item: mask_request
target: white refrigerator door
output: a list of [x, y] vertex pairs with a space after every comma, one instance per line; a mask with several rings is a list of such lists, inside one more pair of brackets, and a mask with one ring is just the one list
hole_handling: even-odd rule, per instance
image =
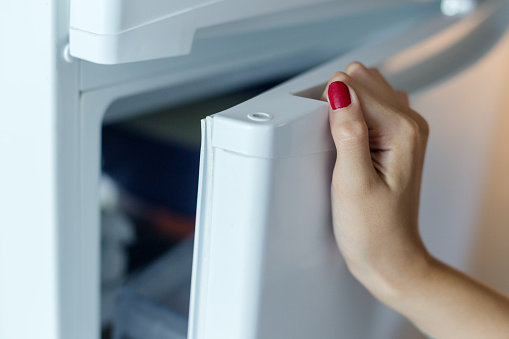
[[[295, 78], [253, 99], [204, 120], [202, 124], [203, 137], [196, 237], [195, 241], [190, 319], [188, 339], [255, 339], [278, 338], [306, 339], [313, 338], [391, 338], [391, 311], [383, 307], [349, 274], [332, 235], [329, 194], [332, 168], [336, 156], [328, 125], [328, 104], [318, 99], [332, 73], [345, 68], [352, 59], [379, 67], [396, 87], [410, 91], [415, 97], [469, 67], [492, 47], [506, 30], [509, 16], [506, 1], [486, 1], [469, 16], [456, 20], [439, 16], [419, 23], [402, 34], [356, 51]], [[439, 186], [425, 173], [423, 205], [430, 206], [430, 201], [437, 201], [447, 188]], [[469, 237], [459, 234], [465, 239], [449, 246], [450, 260], [461, 267]], [[467, 172], [478, 176], [464, 176], [462, 195], [477, 194], [477, 186], [470, 181], [479, 181], [481, 171], [476, 169]], [[432, 210], [421, 214], [421, 226], [436, 220]], [[487, 148], [477, 147], [471, 156], [481, 156]], [[441, 157], [435, 157], [436, 147], [429, 158], [437, 164]], [[466, 171], [458, 166], [457, 171]]]

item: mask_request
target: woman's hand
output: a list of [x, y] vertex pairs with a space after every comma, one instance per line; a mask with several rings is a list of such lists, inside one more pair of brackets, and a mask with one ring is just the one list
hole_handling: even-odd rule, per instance
[[369, 69], [358, 63], [351, 63], [345, 73], [339, 72], [333, 75], [324, 94], [330, 104], [330, 123], [332, 135], [337, 149], [337, 158], [333, 173], [331, 193], [334, 233], [339, 247], [352, 274], [376, 297], [408, 318], [431, 337], [443, 339], [470, 338], [509, 338], [509, 301], [507, 297], [441, 262], [429, 255], [418, 233], [418, 213], [421, 178], [429, 127], [423, 118], [409, 107], [408, 98], [404, 92], [394, 90], [376, 69]]
[[405, 285], [413, 275], [420, 275], [426, 269], [429, 257], [418, 233], [418, 212], [421, 176], [428, 134], [428, 125], [422, 117], [410, 108], [406, 93], [394, 90], [376, 69], [368, 69], [359, 63], [351, 63], [345, 73], [339, 72], [332, 76], [325, 94], [330, 104], [330, 120], [331, 130], [337, 150], [337, 158], [334, 170], [331, 193], [334, 231], [339, 246], [352, 273], [380, 299], [392, 297], [402, 286], [398, 286], [398, 281]]

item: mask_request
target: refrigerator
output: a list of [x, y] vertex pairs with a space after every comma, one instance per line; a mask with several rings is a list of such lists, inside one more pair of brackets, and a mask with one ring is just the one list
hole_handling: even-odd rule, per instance
[[[2, 40], [7, 47], [0, 58], [3, 125], [0, 129], [0, 145], [5, 165], [1, 171], [0, 276], [0, 338], [100, 338], [101, 321], [99, 188], [102, 126], [160, 108], [198, 100], [270, 80], [280, 83], [262, 94], [203, 119], [195, 235], [193, 245], [189, 317], [176, 323], [175, 338], [201, 339], [324, 338], [424, 338], [409, 322], [374, 299], [349, 273], [332, 235], [329, 195], [332, 169], [336, 156], [328, 124], [328, 104], [319, 99], [330, 76], [355, 60], [380, 69], [394, 87], [410, 92], [412, 106], [428, 120], [431, 129], [422, 187], [420, 229], [427, 246], [436, 257], [508, 292], [503, 257], [509, 254], [500, 240], [507, 235], [502, 194], [495, 188], [503, 186], [503, 140], [498, 138], [506, 111], [509, 68], [508, 1], [499, 0], [383, 0], [292, 0], [252, 1], [242, 0], [145, 1], [107, 0], [54, 0], [42, 2], [0, 4]], [[485, 216], [492, 206], [499, 206], [496, 223]]]

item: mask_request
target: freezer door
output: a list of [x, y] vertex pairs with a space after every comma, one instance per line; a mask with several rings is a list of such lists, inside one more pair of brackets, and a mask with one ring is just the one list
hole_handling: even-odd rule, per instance
[[[101, 64], [115, 64], [184, 55], [190, 52], [196, 34], [199, 30], [199, 35], [206, 36], [213, 34], [233, 34], [241, 30], [255, 30], [262, 31], [277, 27], [289, 27], [311, 21], [321, 20], [348, 13], [398, 4], [422, 2], [421, 0], [234, 0], [71, 0], [70, 51], [74, 57]], [[429, 3], [438, 0], [424, 0]], [[236, 24], [224, 27], [228, 23]]]
[[[207, 118], [202, 124], [203, 131], [200, 182], [189, 331], [188, 339], [255, 339], [278, 338], [306, 339], [369, 338], [392, 338], [390, 330], [392, 313], [377, 302], [350, 274], [335, 243], [332, 232], [329, 195], [332, 169], [336, 156], [328, 125], [328, 103], [318, 100], [332, 72], [344, 69], [351, 60], [359, 60], [368, 65], [379, 67], [396, 87], [410, 91], [414, 98], [471, 66], [495, 44], [506, 29], [509, 17], [506, 2], [486, 1], [467, 17], [453, 19], [439, 16], [417, 23], [403, 34], [356, 51], [295, 78], [251, 100]], [[476, 187], [481, 172], [478, 165], [467, 170], [451, 167], [473, 176], [465, 176], [459, 200], [477, 195]], [[459, 232], [457, 243], [446, 246], [454, 263], [460, 265], [468, 239]], [[424, 191], [426, 195], [423, 204], [440, 198], [446, 188], [437, 186], [425, 173]], [[443, 157], [435, 155], [439, 148], [430, 149], [428, 168], [443, 161]], [[428, 225], [434, 219], [433, 212], [421, 215], [421, 225]], [[482, 155], [486, 148], [474, 147], [476, 155]], [[459, 209], [460, 216], [470, 216], [469, 210]], [[445, 124], [449, 119], [444, 116], [434, 121]], [[436, 187], [431, 193], [427, 187]]]

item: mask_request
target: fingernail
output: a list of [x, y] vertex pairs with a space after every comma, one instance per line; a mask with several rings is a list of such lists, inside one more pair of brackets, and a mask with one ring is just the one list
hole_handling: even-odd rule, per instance
[[351, 103], [351, 99], [349, 90], [348, 86], [344, 83], [340, 81], [335, 81], [330, 84], [328, 90], [328, 94], [329, 102], [333, 110], [343, 108], [349, 106]]

